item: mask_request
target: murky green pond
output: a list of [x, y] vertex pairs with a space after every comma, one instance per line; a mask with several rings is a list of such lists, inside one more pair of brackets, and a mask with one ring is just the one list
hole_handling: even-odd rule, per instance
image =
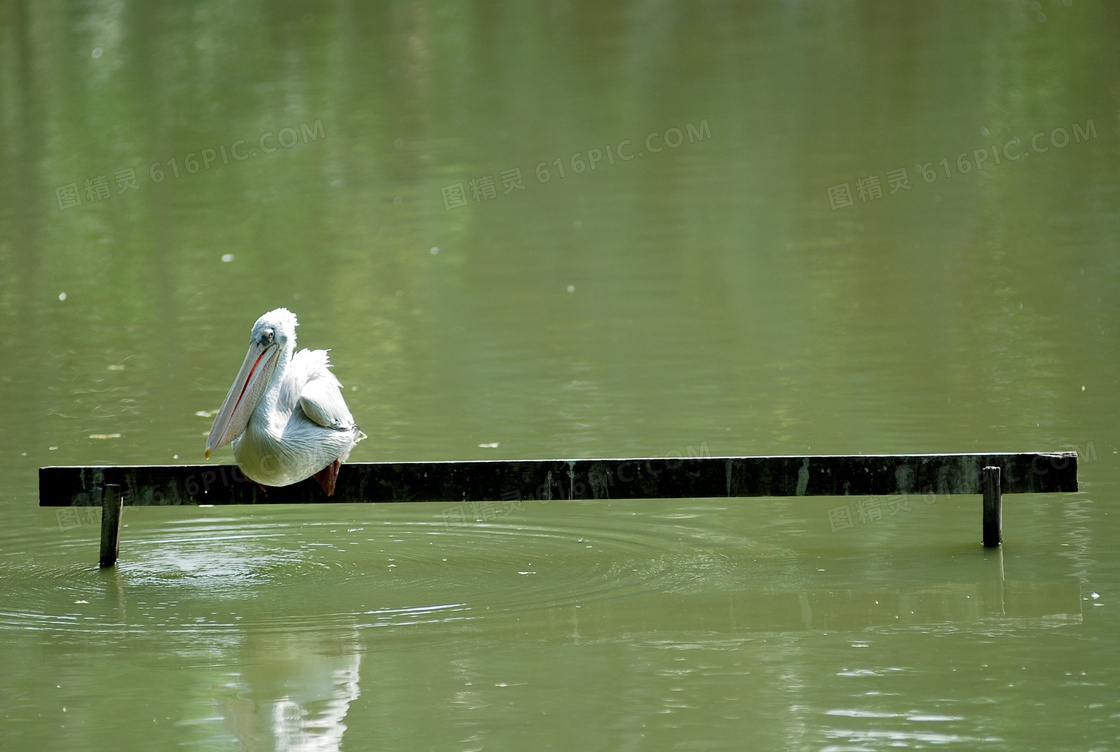
[[[1120, 6], [1105, 2], [668, 4], [519, 3], [0, 3], [0, 716], [0, 750], [645, 750], [1116, 749], [1120, 744], [1120, 435]], [[259, 314], [283, 305], [300, 315], [300, 345], [328, 349], [366, 439], [351, 460], [1078, 450], [1081, 492], [1006, 497], [1003, 550], [983, 551], [976, 496], [126, 509], [119, 566], [98, 570], [98, 510], [39, 509], [36, 470], [45, 464], [201, 464], [205, 438]]]

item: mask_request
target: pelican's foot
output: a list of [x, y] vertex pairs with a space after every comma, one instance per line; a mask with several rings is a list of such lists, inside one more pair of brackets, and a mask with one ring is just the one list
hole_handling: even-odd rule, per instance
[[313, 476], [323, 489], [328, 497], [333, 495], [341, 465], [340, 460], [336, 459], [329, 465], [317, 473]]

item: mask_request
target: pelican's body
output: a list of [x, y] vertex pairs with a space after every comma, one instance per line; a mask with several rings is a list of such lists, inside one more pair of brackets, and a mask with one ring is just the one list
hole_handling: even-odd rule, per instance
[[340, 383], [329, 369], [328, 353], [322, 350], [295, 352], [297, 318], [289, 310], [282, 308], [264, 314], [253, 327], [249, 351], [238, 375], [215, 419], [206, 445], [206, 454], [232, 441], [235, 460], [246, 476], [265, 486], [287, 486], [314, 475], [328, 494], [332, 494], [340, 463], [346, 460], [355, 444], [365, 437], [355, 423], [342, 395]]

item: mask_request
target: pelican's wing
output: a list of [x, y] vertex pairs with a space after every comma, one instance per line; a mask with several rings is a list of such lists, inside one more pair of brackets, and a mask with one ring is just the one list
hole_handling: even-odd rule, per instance
[[310, 351], [302, 350], [293, 357], [291, 368], [305, 380], [299, 393], [299, 404], [309, 419], [324, 427], [339, 429], [354, 427], [354, 421], [341, 392], [341, 384], [329, 369], [329, 362], [327, 352], [323, 350]]

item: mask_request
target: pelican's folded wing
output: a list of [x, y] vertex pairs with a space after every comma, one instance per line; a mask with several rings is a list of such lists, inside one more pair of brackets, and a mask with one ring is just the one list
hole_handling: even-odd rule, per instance
[[329, 362], [326, 351], [312, 351], [302, 350], [293, 360], [293, 366], [298, 362], [303, 373], [308, 375], [300, 390], [299, 399], [300, 406], [309, 419], [324, 427], [339, 429], [353, 428], [354, 424], [353, 418], [346, 404], [341, 391], [341, 385], [337, 379], [328, 369]]
[[337, 381], [334, 377], [328, 378], [320, 377], [309, 382], [305, 387], [300, 397], [300, 404], [305, 414], [316, 423], [325, 427], [340, 429], [353, 428], [353, 419], [346, 405]]

